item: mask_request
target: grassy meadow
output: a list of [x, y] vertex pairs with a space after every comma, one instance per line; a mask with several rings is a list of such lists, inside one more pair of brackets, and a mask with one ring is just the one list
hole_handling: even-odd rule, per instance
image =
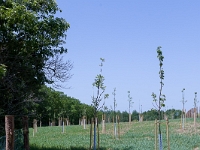
[[[143, 122], [132, 122], [130, 126], [129, 123], [120, 123], [120, 139], [113, 138], [113, 124], [111, 123], [106, 124], [106, 131], [103, 135], [101, 125], [99, 125], [100, 139], [100, 150], [155, 150], [155, 121], [145, 121]], [[70, 126], [65, 126], [65, 133], [62, 133], [62, 127], [57, 126], [49, 127], [38, 127], [38, 132], [33, 136], [33, 130], [34, 129], [30, 128], [30, 149], [33, 150], [88, 150], [90, 143], [90, 127], [88, 124], [84, 130], [83, 126], [77, 125]], [[193, 119], [187, 119], [184, 132], [180, 127], [180, 119], [169, 120], [169, 130], [170, 150], [200, 150], [200, 121], [198, 117], [197, 122], [197, 128], [196, 133], [193, 122]], [[166, 123], [163, 119], [161, 126], [163, 142], [163, 148], [167, 150], [166, 129]]]

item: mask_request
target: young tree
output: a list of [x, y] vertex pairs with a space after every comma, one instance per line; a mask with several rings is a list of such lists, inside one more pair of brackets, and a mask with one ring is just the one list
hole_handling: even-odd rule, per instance
[[105, 104], [100, 105], [100, 102], [101, 104], [103, 93], [104, 95], [104, 99], [108, 98], [109, 95], [108, 94], [104, 94], [106, 87], [104, 84], [104, 80], [105, 80], [104, 76], [102, 74], [102, 70], [103, 62], [105, 62], [105, 59], [101, 58], [100, 57], [101, 62], [100, 66], [101, 70], [100, 68], [100, 74], [97, 75], [93, 84], [93, 86], [97, 88], [97, 93], [95, 98], [93, 94], [92, 100], [92, 104], [94, 111], [93, 113], [94, 117], [94, 150], [96, 150], [96, 126], [97, 128], [96, 124], [98, 123], [97, 120], [97, 114], [98, 110], [102, 108], [104, 105]]
[[[116, 89], [115, 87], [113, 92], [114, 93], [112, 93], [114, 97], [113, 106], [114, 110], [113, 108], [114, 115], [115, 117], [115, 112], [116, 114], [115, 110], [117, 106], [116, 100], [115, 95], [116, 97]], [[113, 122], [115, 122], [114, 119]]]
[[130, 95], [130, 91], [128, 91], [128, 95], [129, 109], [129, 125], [131, 122], [131, 109], [133, 102], [132, 101], [132, 97]]
[[163, 57], [160, 45], [157, 49], [157, 57], [159, 60], [159, 71], [160, 83], [160, 87], [158, 99], [156, 98], [156, 94], [154, 93], [152, 93], [153, 101], [155, 102], [156, 106], [154, 105], [158, 112], [159, 118], [158, 117], [159, 121], [159, 128], [158, 126], [159, 133], [160, 149], [162, 149], [162, 143], [161, 128], [160, 124], [161, 118], [161, 108], [166, 106], [165, 105], [164, 103], [166, 99], [165, 95], [162, 94], [162, 90], [164, 85], [163, 81], [164, 79], [164, 71], [162, 67], [163, 66], [163, 62], [164, 56]]
[[117, 137], [117, 129], [116, 125], [117, 123], [116, 114], [116, 110], [115, 110], [117, 106], [116, 100], [115, 95], [116, 97], [116, 89], [115, 87], [113, 92], [114, 93], [112, 93], [114, 97], [114, 101], [112, 102], [114, 102], [113, 106], [114, 110], [113, 113], [113, 117], [114, 131], [114, 137]]
[[181, 118], [182, 117], [181, 121], [182, 120], [181, 124], [182, 122], [182, 128], [184, 131], [185, 119], [185, 107], [184, 109], [185, 104], [187, 101], [188, 100], [184, 100], [184, 94], [185, 88], [183, 88], [182, 93], [182, 101], [181, 101], [183, 105], [182, 114]]
[[197, 102], [198, 104], [197, 97], [197, 92], [195, 92], [194, 105], [194, 121], [195, 131], [196, 129], [196, 116], [197, 110], [196, 112], [197, 106]]

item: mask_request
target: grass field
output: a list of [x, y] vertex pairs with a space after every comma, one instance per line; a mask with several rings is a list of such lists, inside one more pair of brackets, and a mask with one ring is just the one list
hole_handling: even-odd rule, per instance
[[[34, 130], [30, 129], [30, 144], [31, 150], [85, 150], [89, 149], [90, 141], [90, 126], [88, 125], [84, 131], [83, 126], [75, 125], [73, 126], [65, 126], [65, 133], [62, 133], [62, 127], [54, 126], [56, 127], [38, 127], [38, 131], [33, 138], [33, 131]], [[155, 125], [154, 121], [146, 121], [142, 122], [134, 122], [130, 125], [127, 123], [120, 123], [120, 139], [113, 139], [113, 128], [112, 123], [106, 125], [106, 134], [101, 134], [101, 124], [99, 128], [100, 132], [100, 149], [103, 150], [155, 150], [155, 132], [154, 125]], [[193, 123], [193, 119], [187, 119], [184, 132], [180, 128], [180, 119], [169, 120], [169, 128], [170, 150], [200, 150], [200, 121], [198, 117], [197, 122], [197, 131], [195, 132]], [[165, 120], [161, 125], [162, 129], [163, 145], [164, 149], [167, 149], [166, 130]]]

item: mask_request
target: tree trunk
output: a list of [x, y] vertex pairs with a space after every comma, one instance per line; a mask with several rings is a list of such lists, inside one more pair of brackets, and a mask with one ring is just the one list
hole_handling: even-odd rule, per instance
[[25, 116], [21, 119], [23, 119], [23, 130], [24, 144], [24, 148], [25, 150], [29, 150], [30, 149], [29, 144], [29, 134], [28, 121], [28, 116]]
[[84, 115], [83, 120], [83, 126], [85, 130], [86, 128], [86, 119]]
[[5, 118], [5, 123], [6, 137], [6, 150], [14, 150], [14, 116], [8, 115], [6, 115]]

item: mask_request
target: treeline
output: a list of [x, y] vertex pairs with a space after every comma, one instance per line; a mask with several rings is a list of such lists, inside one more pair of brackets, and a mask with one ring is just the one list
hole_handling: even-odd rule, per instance
[[[71, 124], [75, 124], [76, 125], [80, 123], [80, 121], [83, 117], [87, 118], [88, 122], [93, 116], [94, 118], [94, 108], [91, 106], [83, 103], [79, 100], [75, 98], [66, 95], [62, 92], [56, 91], [54, 89], [44, 86], [39, 90], [38, 97], [34, 99], [35, 103], [34, 102], [33, 107], [32, 114], [28, 114], [32, 120], [34, 118], [42, 121], [42, 125], [49, 125], [50, 122], [54, 122], [58, 123], [59, 118], [67, 118]], [[126, 111], [118, 111], [114, 112], [113, 110], [107, 110], [109, 109], [105, 110], [106, 111], [100, 110], [98, 113], [98, 117], [100, 121], [104, 113], [106, 116], [106, 122], [112, 122], [113, 118], [113, 116], [118, 115], [120, 119], [120, 122], [128, 122], [129, 117], [129, 113]], [[172, 119], [180, 118], [181, 114], [181, 110], [170, 109], [165, 112], [161, 110], [162, 118], [163, 120], [165, 115], [168, 116], [169, 119], [174, 118]], [[143, 115], [143, 120], [145, 121], [158, 119], [158, 112], [155, 110], [150, 110], [142, 113]], [[134, 121], [138, 121], [139, 119], [139, 114], [135, 109], [133, 112], [132, 110], [131, 120]]]

